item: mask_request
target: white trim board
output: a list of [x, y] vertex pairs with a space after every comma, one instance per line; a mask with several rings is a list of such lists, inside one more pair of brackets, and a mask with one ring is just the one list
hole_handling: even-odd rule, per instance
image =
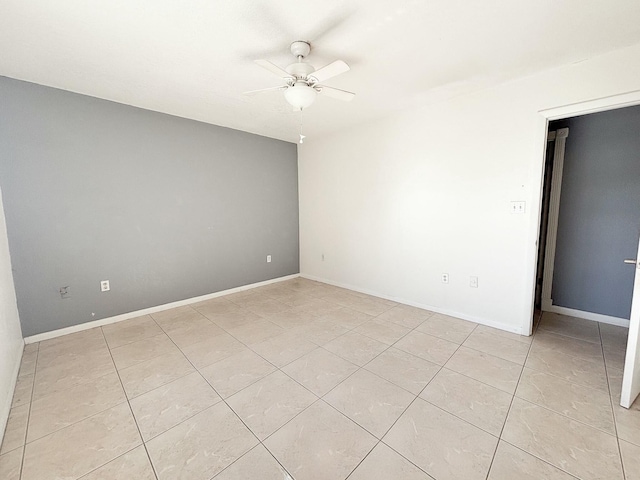
[[458, 318], [487, 326], [524, 336], [530, 336], [527, 334], [523, 335], [522, 329], [515, 326], [503, 324], [499, 322], [495, 322], [483, 318], [472, 316], [451, 310], [424, 304], [382, 294], [369, 290], [360, 288], [352, 285], [336, 282], [311, 275], [301, 273], [300, 277], [351, 290], [357, 292], [378, 297], [387, 300], [393, 301], [402, 304], [407, 305]]
[[13, 377], [12, 375], [13, 381], [11, 387], [8, 392], [7, 398], [4, 400], [3, 405], [0, 405], [0, 443], [1, 445], [4, 438], [5, 431], [13, 400], [13, 398], [17, 382], [23, 354], [24, 350], [24, 343], [23, 348], [19, 350], [19, 353], [14, 360]]
[[542, 290], [542, 301], [543, 309], [552, 305], [552, 286], [555, 263], [557, 236], [563, 174], [566, 140], [569, 134], [569, 128], [564, 128], [556, 131], [555, 140], [549, 207], [547, 223], [547, 232], [544, 264]]
[[603, 323], [613, 325], [629, 328], [630, 321], [627, 319], [589, 312], [572, 309], [555, 305], [552, 305], [547, 307], [543, 308], [543, 312], [557, 313], [560, 314]]
[[259, 287], [300, 277], [299, 273], [290, 275], [238, 287], [213, 293], [156, 306], [101, 319], [80, 324], [27, 337], [24, 339], [26, 344], [30, 344], [89, 329], [115, 323], [137, 317], [167, 310], [223, 296]]

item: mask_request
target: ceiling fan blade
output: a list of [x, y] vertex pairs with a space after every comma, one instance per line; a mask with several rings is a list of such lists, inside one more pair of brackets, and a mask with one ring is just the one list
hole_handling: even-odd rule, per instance
[[261, 89], [251, 91], [243, 92], [243, 95], [253, 95], [264, 92], [269, 91], [280, 90], [285, 89], [288, 87], [283, 85], [283, 86], [272, 87]]
[[255, 60], [255, 63], [269, 71], [282, 78], [292, 78], [292, 76], [285, 70], [267, 60]]
[[333, 98], [344, 101], [351, 101], [355, 97], [355, 93], [350, 92], [332, 87], [322, 86], [321, 85], [316, 88], [318, 88], [320, 93]]
[[326, 80], [334, 77], [338, 75], [346, 72], [350, 70], [350, 68], [344, 61], [340, 60], [336, 60], [312, 73], [310, 76], [314, 78], [319, 82], [322, 82]]

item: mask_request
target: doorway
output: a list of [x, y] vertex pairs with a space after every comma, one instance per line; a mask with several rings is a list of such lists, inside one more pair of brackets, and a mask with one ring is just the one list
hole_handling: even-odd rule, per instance
[[[553, 141], [547, 144], [544, 170], [544, 181], [541, 185], [541, 203], [539, 219], [538, 244], [534, 282], [535, 286], [532, 302], [535, 306], [532, 313], [536, 312], [535, 308], [544, 309], [543, 291], [543, 278], [545, 274], [545, 260], [549, 261], [547, 254], [548, 247], [549, 221], [551, 207], [551, 183], [553, 175], [554, 154], [558, 153], [556, 148], [558, 144], [554, 138], [548, 138]], [[572, 118], [593, 113], [611, 111], [626, 107], [632, 107], [640, 104], [640, 92], [633, 92], [628, 94], [542, 111], [541, 113], [546, 119], [547, 126], [554, 121]], [[640, 366], [638, 344], [640, 340], [640, 332], [638, 324], [634, 327], [632, 321], [632, 326], [627, 349], [627, 357], [622, 353], [621, 365], [625, 370], [625, 385], [636, 384], [639, 376]], [[615, 318], [621, 318], [611, 315], [612, 319], [599, 317], [600, 313], [595, 313], [589, 320], [604, 320], [608, 323], [616, 323]], [[558, 135], [558, 131], [568, 126], [560, 123], [555, 123], [554, 133], [549, 136]], [[561, 291], [559, 303], [565, 302], [566, 298], [562, 298], [563, 293]], [[622, 405], [628, 407], [630, 402], [625, 403], [623, 394]], [[581, 312], [570, 308], [567, 313]], [[529, 326], [533, 326], [533, 315]], [[626, 393], [631, 395], [629, 386]], [[638, 285], [638, 275], [636, 275], [636, 285]], [[636, 227], [636, 236], [640, 232]], [[636, 204], [634, 209], [639, 210]], [[628, 305], [624, 309], [628, 311]], [[571, 135], [569, 130], [566, 134]]]

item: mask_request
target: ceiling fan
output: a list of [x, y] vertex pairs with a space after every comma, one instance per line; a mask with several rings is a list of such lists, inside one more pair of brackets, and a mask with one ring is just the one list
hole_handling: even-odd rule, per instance
[[282, 78], [286, 83], [280, 86], [245, 92], [246, 96], [273, 90], [284, 90], [284, 96], [287, 102], [293, 106], [295, 110], [301, 110], [311, 105], [315, 100], [318, 93], [344, 101], [350, 101], [355, 97], [354, 93], [324, 85], [320, 83], [350, 70], [349, 66], [342, 60], [337, 60], [317, 70], [310, 64], [303, 61], [309, 55], [311, 48], [310, 43], [303, 41], [292, 42], [290, 49], [292, 54], [296, 57], [297, 61], [283, 69], [267, 60], [256, 60], [255, 63]]

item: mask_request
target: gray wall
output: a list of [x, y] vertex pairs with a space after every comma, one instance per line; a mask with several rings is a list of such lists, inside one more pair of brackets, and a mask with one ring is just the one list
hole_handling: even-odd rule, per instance
[[640, 106], [583, 116], [552, 124], [553, 129], [569, 126], [569, 135], [566, 146], [559, 219], [558, 235], [552, 293], [553, 303], [560, 306], [628, 319], [630, 314], [634, 272], [633, 266], [623, 264], [624, 258], [636, 258], [640, 226]]
[[[50, 88], [0, 77], [0, 176], [19, 311], [25, 336], [299, 272], [297, 164], [297, 145], [289, 143]], [[101, 294], [98, 282], [109, 279], [112, 291]], [[61, 299], [58, 288], [69, 285], [69, 298]], [[266, 254], [272, 254], [274, 262], [266, 264]]]

